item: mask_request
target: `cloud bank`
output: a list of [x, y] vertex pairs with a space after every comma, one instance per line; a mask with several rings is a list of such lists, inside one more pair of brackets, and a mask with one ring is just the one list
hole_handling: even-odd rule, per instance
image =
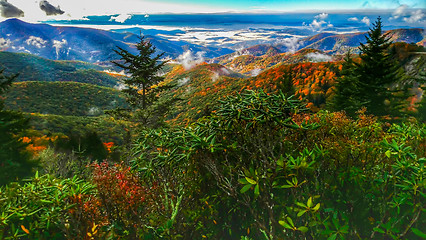
[[109, 21], [113, 21], [121, 23], [123, 23], [127, 20], [131, 18], [133, 16], [130, 14], [121, 14], [117, 16], [112, 16]]
[[281, 44], [286, 47], [287, 52], [294, 53], [298, 50], [303, 43], [300, 39], [299, 37], [292, 37], [290, 38], [286, 38], [282, 40]]
[[392, 17], [389, 18], [389, 20], [396, 20], [402, 18], [402, 20], [408, 23], [414, 24], [415, 23], [420, 23], [425, 22], [425, 13], [423, 9], [411, 10], [410, 10], [408, 5], [404, 4], [402, 4], [392, 13]]
[[307, 58], [313, 62], [327, 62], [332, 61], [332, 57], [328, 55], [320, 53], [310, 53], [306, 55]]
[[188, 70], [199, 64], [203, 63], [205, 61], [204, 58], [204, 54], [207, 53], [203, 51], [201, 52], [197, 52], [195, 56], [194, 57], [193, 53], [189, 50], [177, 57], [178, 62], [183, 65], [183, 67], [187, 70]]
[[11, 41], [8, 39], [0, 38], [0, 50], [6, 48], [7, 48], [11, 45]]
[[365, 16], [361, 21], [361, 22], [366, 24], [368, 27], [371, 23], [371, 22], [369, 18]]
[[304, 23], [303, 25], [308, 27], [310, 29], [315, 32], [320, 32], [327, 28], [330, 28], [334, 26], [329, 21], [328, 23], [324, 20], [329, 17], [327, 13], [322, 13], [320, 14], [315, 16], [313, 22], [307, 25]]
[[38, 48], [40, 48], [44, 47], [47, 42], [48, 41], [41, 38], [33, 36], [31, 36], [25, 41], [27, 45], [34, 46]]

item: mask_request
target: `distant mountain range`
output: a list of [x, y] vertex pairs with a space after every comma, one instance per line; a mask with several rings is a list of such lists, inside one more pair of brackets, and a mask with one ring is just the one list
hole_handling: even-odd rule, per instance
[[[96, 29], [72, 27], [63, 27], [53, 26], [46, 24], [37, 24], [27, 23], [17, 19], [9, 19], [0, 23], [0, 50], [4, 51], [30, 53], [50, 59], [59, 60], [79, 60], [89, 62], [101, 62], [119, 59], [119, 56], [112, 51], [118, 47], [122, 48], [136, 54], [135, 43], [139, 42], [138, 35], [131, 33], [120, 33]], [[195, 52], [205, 51], [205, 57], [215, 57], [232, 52], [231, 49], [211, 47], [208, 48], [184, 42], [169, 41], [155, 36], [145, 35], [146, 39], [150, 40], [157, 49], [158, 53], [165, 52], [165, 55], [172, 58], [176, 58], [186, 50], [191, 50]]]
[[[303, 48], [310, 48], [320, 50], [332, 54], [342, 54], [346, 52], [350, 49], [357, 48], [361, 43], [366, 44], [366, 32], [362, 33], [338, 34], [323, 33], [308, 38], [302, 39], [302, 44]], [[424, 29], [418, 28], [413, 28], [409, 29], [398, 29], [386, 31], [386, 32], [393, 42], [400, 42], [413, 43], [418, 45], [425, 46], [425, 34]]]
[[[94, 63], [99, 62], [107, 62], [120, 58], [113, 51], [117, 46], [136, 54], [135, 44], [138, 40], [138, 35], [143, 34], [146, 39], [150, 40], [157, 49], [157, 53], [164, 52], [166, 57], [175, 58], [189, 50], [194, 53], [203, 52], [204, 58], [217, 58], [225, 55], [232, 56], [239, 54], [252, 55], [256, 57], [264, 55], [270, 56], [290, 51], [292, 52], [302, 49], [310, 48], [319, 50], [329, 54], [342, 54], [348, 50], [358, 47], [360, 42], [365, 42], [365, 33], [351, 33], [345, 34], [323, 33], [303, 38], [283, 39], [277, 44], [277, 39], [270, 43], [252, 46], [234, 53], [232, 49], [208, 45], [203, 46], [184, 41], [177, 41], [162, 35], [162, 31], [156, 30], [140, 30], [140, 28], [133, 28], [110, 31], [89, 28], [54, 26], [46, 24], [35, 24], [27, 23], [17, 19], [9, 19], [0, 23], [0, 50], [14, 52], [29, 53], [46, 58], [56, 60], [77, 60]], [[424, 28], [412, 28], [410, 29], [398, 29], [388, 31], [394, 42], [401, 42], [414, 43], [424, 46], [426, 45]]]
[[[293, 44], [299, 46], [292, 50], [299, 49], [298, 51], [292, 52], [287, 51], [290, 46], [281, 44], [271, 45], [273, 44], [262, 44], [249, 47], [214, 59], [214, 62], [221, 64], [239, 73], [254, 76], [262, 70], [280, 63], [285, 64], [291, 64], [305, 62], [323, 62], [341, 60], [344, 58], [341, 56], [350, 50], [354, 53], [358, 53], [358, 48], [361, 43], [366, 43], [365, 33], [338, 34], [326, 33], [323, 33], [301, 39]], [[425, 34], [424, 29], [416, 28], [410, 29], [398, 29], [387, 31], [393, 42], [409, 43], [413, 43], [420, 47], [425, 47]]]
[[[360, 43], [366, 43], [366, 32], [339, 34], [325, 32], [308, 37], [299, 39], [297, 42], [297, 47], [293, 48], [293, 50], [306, 49], [315, 49], [331, 54], [344, 54], [350, 49], [356, 50]], [[413, 43], [425, 47], [426, 45], [426, 34], [423, 28], [411, 28], [409, 29], [397, 29], [386, 31], [386, 32], [393, 42], [398, 42]], [[290, 47], [288, 43], [286, 44], [262, 44], [254, 46], [238, 51], [238, 52], [255, 56], [258, 56], [276, 54], [288, 52]], [[292, 44], [296, 45], [296, 42]]]

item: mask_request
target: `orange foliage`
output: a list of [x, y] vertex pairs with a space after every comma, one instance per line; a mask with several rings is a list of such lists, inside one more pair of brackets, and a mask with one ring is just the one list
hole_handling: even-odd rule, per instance
[[107, 150], [109, 154], [110, 153], [112, 152], [111, 149], [114, 145], [114, 142], [105, 142], [107, 143], [103, 143], [103, 144]]
[[58, 138], [57, 136], [51, 137], [45, 136], [37, 137], [39, 136], [25, 137], [27, 136], [21, 138], [21, 140], [22, 142], [28, 144], [28, 147], [27, 145], [26, 150], [30, 152], [34, 157], [38, 156], [39, 153], [44, 150], [48, 148], [46, 147], [51, 143], [55, 142]]

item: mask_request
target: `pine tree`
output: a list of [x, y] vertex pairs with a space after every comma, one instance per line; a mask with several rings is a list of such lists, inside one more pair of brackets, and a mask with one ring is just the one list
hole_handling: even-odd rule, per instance
[[367, 108], [368, 113], [380, 116], [391, 115], [395, 116], [400, 115], [402, 109], [406, 104], [407, 94], [406, 87], [402, 88], [402, 82], [401, 69], [394, 59], [389, 50], [392, 43], [390, 38], [389, 33], [383, 34], [382, 29], [382, 22], [379, 16], [377, 20], [366, 36], [366, 44], [360, 43], [359, 52], [360, 61], [353, 61], [349, 53], [346, 55], [342, 70], [342, 77], [338, 79], [335, 89], [335, 95], [331, 107], [334, 110], [345, 110], [349, 115], [354, 116], [357, 110], [363, 107]]
[[380, 116], [391, 114], [395, 114], [396, 106], [400, 105], [400, 99], [395, 98], [391, 88], [400, 81], [401, 77], [400, 74], [399, 67], [393, 59], [388, 50], [392, 42], [390, 39], [389, 33], [383, 34], [382, 31], [382, 22], [380, 16], [376, 21], [366, 37], [367, 43], [365, 44], [361, 43], [359, 48], [361, 61], [360, 63], [356, 63], [353, 72], [358, 88], [359, 95], [356, 97], [361, 104], [366, 107], [368, 112]]
[[346, 55], [342, 64], [341, 76], [336, 80], [336, 84], [334, 90], [335, 94], [331, 102], [331, 110], [335, 111], [339, 111], [343, 110], [350, 116], [354, 117], [357, 110], [362, 106], [357, 97], [361, 94], [358, 89], [357, 80], [354, 74], [354, 69], [355, 65], [353, 60], [351, 56], [351, 52], [349, 50]]
[[[163, 55], [163, 53], [152, 57], [156, 48], [148, 41], [144, 40], [144, 37], [140, 37], [140, 41], [136, 46], [139, 53], [135, 55], [119, 47], [118, 50], [114, 50], [117, 54], [121, 56], [121, 61], [113, 62], [114, 64], [123, 69], [131, 76], [124, 80], [125, 89], [121, 90], [126, 94], [126, 99], [131, 108], [132, 109], [121, 109], [115, 112], [122, 116], [131, 117], [132, 119], [145, 125], [148, 123], [149, 119], [153, 113], [158, 112], [158, 109], [152, 110], [154, 103], [158, 100], [157, 93], [165, 88], [160, 87], [153, 87], [163, 81], [164, 77], [160, 76], [160, 72], [166, 62], [159, 60]], [[126, 112], [129, 114], [124, 114]]]
[[[31, 173], [31, 170], [34, 165], [34, 163], [30, 161], [30, 155], [26, 150], [27, 145], [21, 141], [21, 134], [29, 128], [29, 119], [25, 118], [21, 113], [13, 111], [5, 110], [3, 103], [0, 98], [0, 185], [19, 179], [21, 179]], [[0, 94], [3, 94], [11, 84], [16, 77], [16, 75], [12, 76], [6, 76], [3, 74], [4, 70], [0, 70]]]

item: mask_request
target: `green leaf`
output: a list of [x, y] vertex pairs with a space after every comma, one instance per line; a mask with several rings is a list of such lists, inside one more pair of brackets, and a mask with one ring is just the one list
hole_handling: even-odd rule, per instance
[[422, 239], [426, 239], [426, 234], [421, 231], [420, 230], [416, 228], [413, 228], [411, 229], [414, 234], [422, 238]]
[[299, 212], [298, 211], [297, 217], [299, 217], [303, 215], [303, 214], [307, 212], [307, 210], [303, 210]]
[[391, 151], [389, 150], [385, 152], [385, 154], [389, 159], [391, 155]]
[[252, 185], [250, 184], [248, 184], [244, 186], [240, 191], [242, 193], [244, 193], [250, 189]]
[[286, 218], [289, 223], [293, 228], [294, 226], [293, 220], [289, 217]]
[[248, 181], [245, 179], [240, 179], [237, 181], [241, 184], [248, 184]]
[[308, 228], [304, 226], [302, 226], [298, 228], [298, 230], [304, 233], [306, 233], [308, 230]]
[[303, 208], [308, 208], [304, 203], [296, 202], [296, 206], [297, 205]]
[[316, 205], [313, 209], [314, 211], [318, 211], [320, 207], [320, 203], [316, 204]]
[[279, 224], [283, 226], [283, 227], [288, 229], [292, 229], [292, 227], [284, 221], [279, 221]]
[[337, 234], [335, 233], [331, 235], [327, 240], [335, 240], [337, 238]]
[[284, 159], [282, 155], [281, 155], [279, 159], [277, 161], [277, 165], [281, 167], [284, 167]]
[[308, 209], [309, 208], [311, 208], [313, 206], [312, 197], [310, 197], [307, 202]]
[[380, 228], [374, 227], [376, 228], [373, 228], [374, 231], [384, 234], [386, 232]]
[[254, 180], [250, 178], [246, 177], [245, 178], [249, 183], [253, 185], [257, 184], [258, 183]]
[[255, 197], [259, 196], [260, 193], [259, 184], [256, 184], [255, 189], [254, 187], [254, 191]]

